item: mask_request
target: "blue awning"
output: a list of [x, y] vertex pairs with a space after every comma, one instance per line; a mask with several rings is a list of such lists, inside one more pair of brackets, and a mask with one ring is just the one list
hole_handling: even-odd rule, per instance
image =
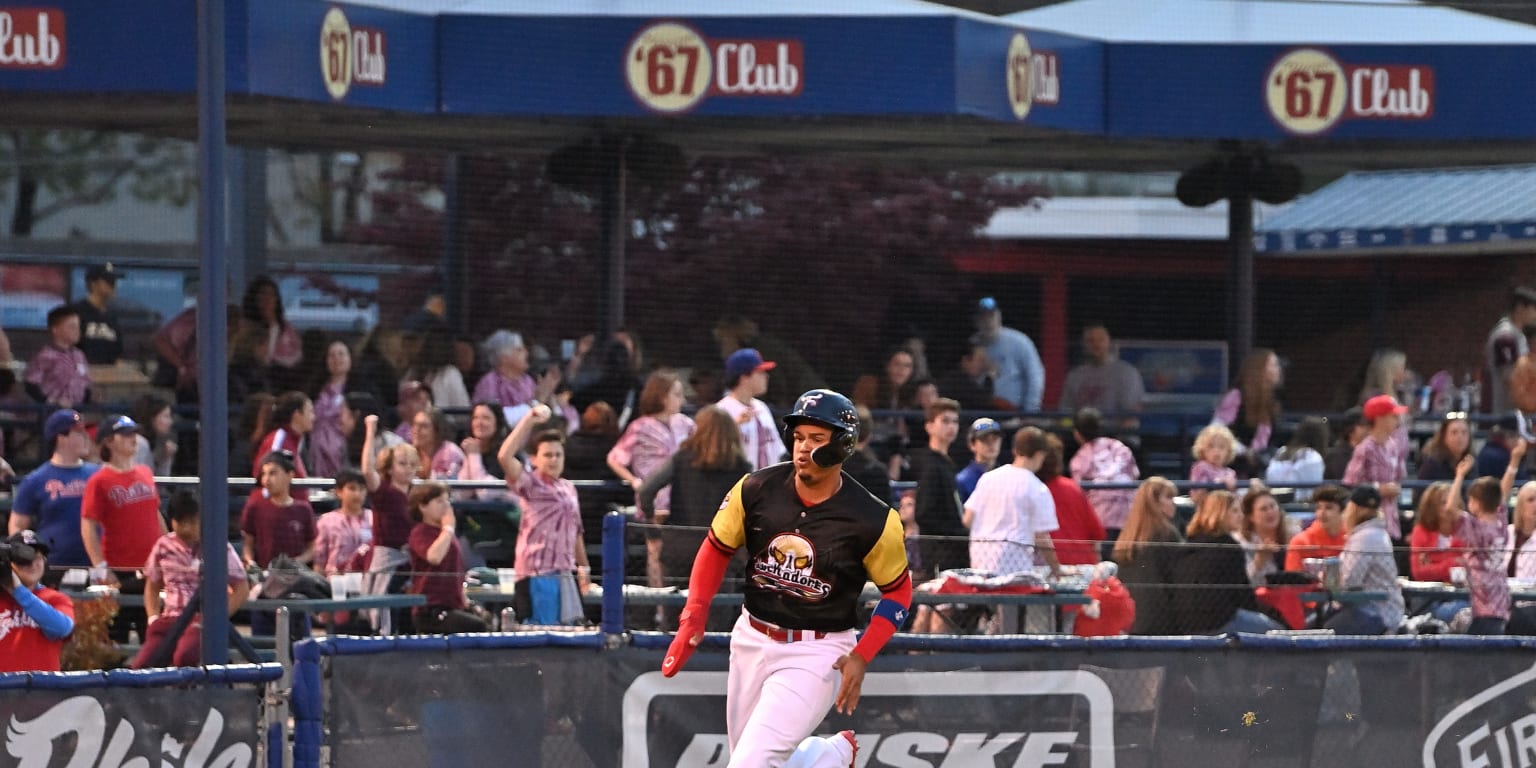
[[1297, 202], [1265, 222], [1255, 234], [1255, 247], [1259, 253], [1286, 255], [1368, 255], [1392, 253], [1506, 252], [1536, 249], [1536, 164], [1495, 167], [1352, 173]]

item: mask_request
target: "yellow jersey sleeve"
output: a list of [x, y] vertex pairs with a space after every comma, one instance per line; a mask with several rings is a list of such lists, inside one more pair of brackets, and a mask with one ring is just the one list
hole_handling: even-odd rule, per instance
[[864, 558], [863, 563], [871, 581], [879, 587], [884, 587], [897, 581], [908, 571], [908, 564], [904, 541], [904, 531], [896, 509], [889, 509], [883, 531], [875, 545]]
[[724, 498], [711, 524], [711, 531], [717, 541], [730, 548], [737, 549], [745, 544], [745, 511], [741, 500], [743, 484], [747, 476], [743, 476]]

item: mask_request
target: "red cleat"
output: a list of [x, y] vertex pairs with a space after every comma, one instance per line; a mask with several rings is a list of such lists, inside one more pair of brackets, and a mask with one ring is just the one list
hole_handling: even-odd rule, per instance
[[851, 745], [853, 752], [853, 756], [849, 764], [849, 768], [856, 768], [858, 749], [858, 743], [856, 739], [854, 731], [850, 730], [842, 730], [838, 735], [845, 739]]

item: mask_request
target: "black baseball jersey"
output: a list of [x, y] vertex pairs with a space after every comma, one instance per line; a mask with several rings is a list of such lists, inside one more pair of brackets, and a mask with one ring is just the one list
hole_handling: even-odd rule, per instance
[[840, 490], [825, 502], [807, 508], [801, 501], [795, 487], [793, 463], [781, 463], [752, 473], [737, 483], [722, 503], [710, 527], [715, 542], [733, 550], [746, 546], [747, 557], [745, 608], [756, 618], [787, 628], [838, 632], [855, 627], [860, 596], [867, 580], [883, 588], [902, 579], [907, 571], [903, 529], [895, 509], [874, 497], [844, 472]]

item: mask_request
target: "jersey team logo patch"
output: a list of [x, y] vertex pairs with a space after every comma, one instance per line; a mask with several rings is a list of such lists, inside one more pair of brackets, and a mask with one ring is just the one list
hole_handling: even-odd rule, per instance
[[786, 593], [802, 599], [820, 600], [828, 596], [832, 586], [814, 575], [815, 550], [809, 540], [799, 534], [787, 533], [776, 536], [769, 544], [764, 553], [758, 556], [752, 564], [752, 581], [769, 590]]

